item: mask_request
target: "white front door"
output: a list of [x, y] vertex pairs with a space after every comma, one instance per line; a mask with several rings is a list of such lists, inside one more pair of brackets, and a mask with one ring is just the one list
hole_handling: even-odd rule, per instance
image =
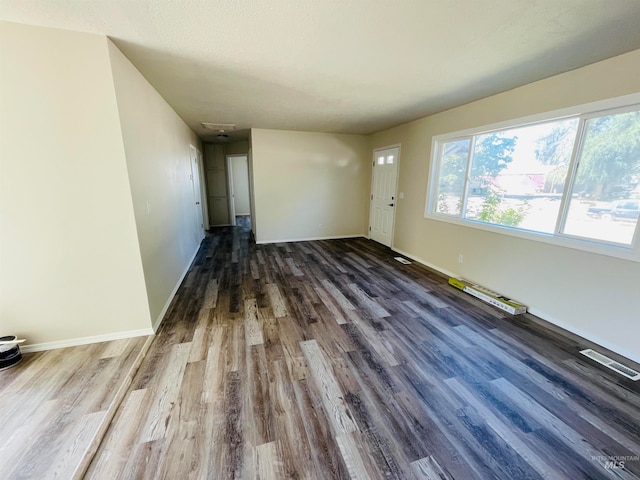
[[371, 199], [370, 214], [370, 238], [386, 246], [391, 246], [393, 238], [393, 229], [397, 199], [396, 191], [399, 151], [399, 147], [374, 150]]

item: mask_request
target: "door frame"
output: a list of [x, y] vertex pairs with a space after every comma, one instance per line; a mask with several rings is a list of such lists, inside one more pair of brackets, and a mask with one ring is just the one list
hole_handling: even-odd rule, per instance
[[[231, 154], [225, 155], [225, 159], [227, 175], [228, 193], [228, 201], [229, 205], [228, 207], [232, 226], [236, 226], [235, 195], [233, 180], [233, 159], [241, 157], [246, 158], [247, 164], [247, 170], [249, 170], [249, 153], [240, 153], [238, 154]], [[247, 180], [249, 185], [250, 214], [253, 219], [253, 213], [251, 210], [251, 198], [252, 192], [251, 187], [250, 176]]]
[[372, 215], [374, 180], [374, 175], [376, 156], [377, 152], [394, 148], [398, 148], [398, 153], [396, 175], [394, 190], [395, 195], [393, 216], [391, 230], [391, 243], [389, 248], [394, 249], [396, 215], [398, 203], [398, 187], [400, 172], [401, 144], [397, 143], [382, 147], [374, 148], [372, 152], [372, 163], [371, 176], [369, 200], [369, 216], [367, 232], [367, 238], [371, 240]]
[[[191, 176], [192, 193], [192, 197], [195, 204], [194, 206], [199, 209], [202, 220], [201, 226], [197, 226], [197, 234], [199, 243], [204, 238], [206, 229], [205, 226], [205, 216], [204, 203], [202, 197], [203, 188], [202, 187], [202, 178], [199, 159], [198, 150], [196, 146], [189, 144], [189, 156]], [[196, 179], [195, 175], [197, 175], [197, 189], [196, 186]], [[196, 225], [198, 219], [196, 215]]]
[[228, 209], [230, 220], [230, 225], [236, 226], [235, 211], [234, 195], [233, 182], [233, 174], [232, 159], [233, 157], [244, 156], [239, 154], [230, 154], [225, 156], [225, 160], [227, 176]]
[[209, 221], [208, 204], [208, 191], [206, 175], [206, 171], [204, 165], [203, 152], [196, 147], [197, 162], [200, 176], [201, 204], [203, 211], [203, 223], [206, 231], [208, 231], [210, 227]]
[[254, 188], [253, 165], [253, 158], [252, 149], [250, 145], [247, 153], [249, 190], [250, 212], [251, 228], [253, 235], [254, 242], [257, 236], [256, 231], [257, 218], [255, 203]]

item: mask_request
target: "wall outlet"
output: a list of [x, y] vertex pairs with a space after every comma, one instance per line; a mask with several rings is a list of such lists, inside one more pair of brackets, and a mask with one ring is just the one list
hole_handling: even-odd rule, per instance
[[458, 257], [458, 263], [462, 264], [464, 259], [462, 254], [459, 254]]

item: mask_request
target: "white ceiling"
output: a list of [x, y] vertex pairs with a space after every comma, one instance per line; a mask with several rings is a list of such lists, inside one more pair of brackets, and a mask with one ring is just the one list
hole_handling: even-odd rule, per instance
[[368, 134], [616, 55], [640, 48], [640, 0], [109, 0], [0, 0], [0, 19], [11, 21], [108, 35], [177, 112], [203, 139], [216, 136], [200, 126], [200, 122], [236, 123], [239, 129], [262, 128]]

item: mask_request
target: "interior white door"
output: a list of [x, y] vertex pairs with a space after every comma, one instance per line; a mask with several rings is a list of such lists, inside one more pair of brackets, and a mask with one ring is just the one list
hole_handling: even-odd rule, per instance
[[191, 168], [191, 177], [193, 194], [193, 198], [195, 206], [196, 226], [196, 237], [199, 242], [204, 238], [204, 229], [203, 212], [202, 199], [198, 158], [195, 147], [190, 146]]
[[235, 199], [235, 195], [233, 177], [233, 168], [234, 168], [231, 156], [226, 156], [226, 162], [228, 178], [229, 204], [228, 202], [230, 221], [230, 225], [236, 226], [236, 218]]
[[209, 222], [208, 207], [206, 185], [206, 172], [204, 166], [204, 162], [202, 150], [198, 149], [196, 151], [197, 157], [197, 161], [200, 184], [202, 207], [203, 221], [205, 233], [210, 228]]
[[399, 147], [374, 150], [370, 216], [370, 238], [386, 246], [391, 246], [393, 238], [393, 229], [397, 199], [396, 192], [399, 152]]

